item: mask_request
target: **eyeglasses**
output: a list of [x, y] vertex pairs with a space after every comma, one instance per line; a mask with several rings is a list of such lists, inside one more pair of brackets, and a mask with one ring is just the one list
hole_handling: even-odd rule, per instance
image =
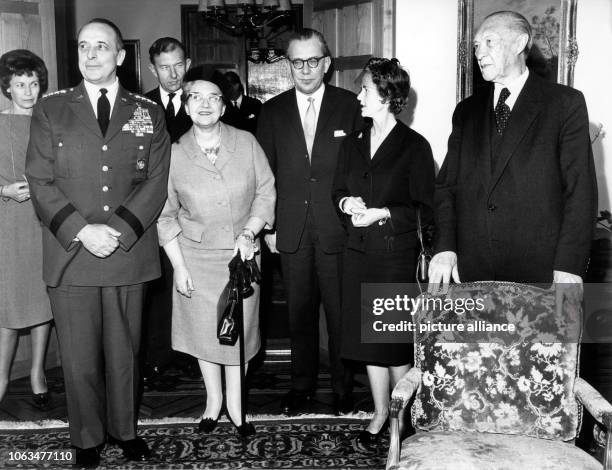
[[303, 69], [305, 64], [308, 64], [309, 69], [313, 69], [317, 68], [321, 60], [322, 60], [327, 56], [323, 56], [319, 57], [313, 57], [306, 59], [288, 59], [289, 61], [295, 69], [299, 70]]
[[216, 105], [222, 102], [222, 95], [216, 94], [203, 95], [199, 93], [188, 93], [188, 99], [190, 99], [194, 102], [199, 103], [205, 100], [210, 104]]

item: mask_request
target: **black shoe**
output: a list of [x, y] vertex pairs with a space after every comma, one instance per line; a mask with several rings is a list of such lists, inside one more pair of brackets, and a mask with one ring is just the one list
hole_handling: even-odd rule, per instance
[[231, 423], [236, 429], [239, 435], [243, 438], [256, 434], [256, 431], [252, 423], [245, 422], [239, 426], [235, 424], [231, 417], [230, 418], [229, 413], [227, 413], [227, 415]]
[[372, 446], [378, 442], [386, 430], [388, 426], [388, 418], [383, 424], [383, 425], [377, 433], [372, 433], [366, 430], [360, 431], [357, 438], [358, 442], [364, 446], [364, 447], [368, 447]]
[[292, 389], [281, 399], [281, 412], [288, 415], [293, 415], [302, 412], [309, 411], [312, 405], [313, 393], [309, 391], [303, 391]]
[[75, 448], [75, 467], [80, 468], [93, 468], [97, 467], [100, 463], [100, 447], [94, 447], [92, 448], [83, 449], [79, 448]]
[[122, 449], [124, 457], [128, 460], [133, 461], [147, 461], [150, 457], [150, 451], [148, 445], [143, 439], [138, 437], [128, 440], [120, 440], [110, 435], [107, 442], [118, 445]]
[[209, 418], [202, 418], [198, 425], [198, 432], [201, 433], [207, 434], [212, 432], [216, 427], [218, 422], [218, 416], [217, 419]]
[[33, 393], [32, 398], [33, 406], [38, 409], [42, 411], [47, 411], [50, 407], [51, 399], [50, 401], [50, 396], [49, 392], [45, 392], [41, 393]]
[[354, 411], [354, 403], [352, 395], [351, 393], [341, 395], [334, 393], [333, 398], [333, 409], [335, 415], [347, 414]]
[[256, 432], [255, 428], [252, 423], [246, 422], [237, 427], [234, 423], [234, 425], [239, 435], [243, 438], [256, 434]]

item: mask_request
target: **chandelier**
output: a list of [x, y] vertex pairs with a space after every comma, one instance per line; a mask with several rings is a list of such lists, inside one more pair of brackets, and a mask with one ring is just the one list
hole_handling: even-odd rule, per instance
[[292, 23], [293, 17], [291, 5], [291, 0], [263, 0], [259, 6], [255, 0], [235, 0], [235, 15], [229, 15], [224, 0], [199, 0], [198, 11], [203, 14], [204, 18], [235, 35], [243, 35], [249, 38], [258, 40], [264, 38], [270, 28], [274, 29]]

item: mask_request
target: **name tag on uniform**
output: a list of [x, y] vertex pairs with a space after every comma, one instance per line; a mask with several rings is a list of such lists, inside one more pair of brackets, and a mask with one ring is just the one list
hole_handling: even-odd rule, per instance
[[138, 106], [129, 121], [122, 126], [122, 131], [131, 132], [137, 136], [142, 137], [145, 133], [149, 134], [153, 134], [153, 125], [152, 120], [149, 113], [149, 110]]

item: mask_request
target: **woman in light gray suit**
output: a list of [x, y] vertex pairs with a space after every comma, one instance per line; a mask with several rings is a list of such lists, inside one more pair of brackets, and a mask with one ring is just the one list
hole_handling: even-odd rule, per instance
[[[264, 153], [252, 134], [226, 125], [219, 121], [225, 110], [222, 92], [216, 84], [206, 80], [195, 70], [185, 74], [183, 95], [186, 110], [193, 122], [193, 127], [173, 145], [168, 190], [168, 199], [158, 222], [159, 238], [174, 268], [174, 282], [176, 290], [173, 297], [172, 348], [198, 358], [207, 393], [206, 408], [199, 424], [199, 432], [208, 433], [215, 429], [222, 407], [222, 367], [225, 368], [226, 401], [228, 416], [243, 436], [256, 432], [251, 424], [241, 422], [240, 374], [238, 346], [220, 345], [217, 336], [217, 304], [229, 277], [228, 263], [239, 248], [243, 260], [252, 258], [259, 249], [258, 233], [265, 227], [271, 227], [274, 222], [275, 193], [274, 178]], [[255, 294], [244, 300], [245, 360], [250, 360], [260, 348], [258, 316], [259, 288], [255, 286]]]

